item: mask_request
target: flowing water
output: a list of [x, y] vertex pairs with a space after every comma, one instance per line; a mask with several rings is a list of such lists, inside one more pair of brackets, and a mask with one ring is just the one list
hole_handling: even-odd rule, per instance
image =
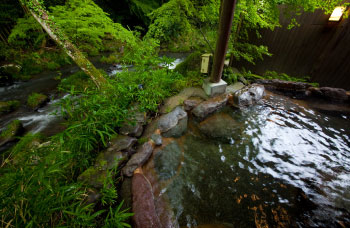
[[145, 168], [145, 174], [151, 181], [155, 175], [158, 183], [154, 184], [155, 202], [165, 201], [181, 227], [326, 227], [350, 227], [350, 113], [322, 113], [309, 108], [305, 103], [276, 95], [270, 95], [265, 98], [261, 104], [241, 110], [231, 108], [227, 108], [210, 118], [222, 118], [217, 121], [226, 121], [224, 117], [231, 119], [223, 124], [234, 129], [226, 138], [212, 138], [204, 136], [198, 127], [202, 124], [191, 119], [187, 134], [176, 140], [165, 140], [165, 146], [154, 154], [153, 160]]

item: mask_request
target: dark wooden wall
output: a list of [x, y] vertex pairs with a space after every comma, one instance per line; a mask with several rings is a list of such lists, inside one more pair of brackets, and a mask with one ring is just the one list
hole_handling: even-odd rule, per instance
[[278, 28], [273, 31], [267, 30], [261, 31], [262, 39], [253, 41], [256, 43], [268, 46], [269, 52], [274, 55], [271, 57], [265, 57], [263, 61], [257, 61], [255, 66], [247, 63], [238, 63], [237, 66], [243, 66], [248, 69], [257, 74], [262, 74], [267, 70], [273, 70], [280, 73], [286, 73], [292, 76], [311, 76], [312, 81], [320, 83], [320, 86], [338, 87], [350, 90], [350, 18], [344, 19], [340, 22], [332, 23], [328, 22], [329, 16], [320, 11], [316, 11], [313, 13], [304, 13], [296, 18], [301, 25], [288, 31], [287, 26], [289, 22], [285, 18], [281, 17], [282, 28]]

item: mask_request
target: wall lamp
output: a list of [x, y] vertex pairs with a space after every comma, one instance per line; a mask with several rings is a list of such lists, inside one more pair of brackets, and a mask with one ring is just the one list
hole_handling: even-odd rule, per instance
[[346, 8], [344, 7], [339, 7], [341, 6], [337, 7], [336, 7], [333, 11], [329, 19], [329, 21], [335, 22], [339, 22], [341, 19]]

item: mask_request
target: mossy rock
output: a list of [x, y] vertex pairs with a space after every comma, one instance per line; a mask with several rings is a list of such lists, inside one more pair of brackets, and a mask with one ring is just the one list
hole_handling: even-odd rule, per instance
[[50, 100], [48, 98], [46, 95], [37, 93], [33, 93], [28, 97], [27, 104], [30, 108], [31, 108], [35, 110], [41, 107]]
[[15, 120], [6, 126], [5, 130], [1, 132], [0, 137], [0, 146], [4, 145], [9, 142], [16, 140], [16, 136], [18, 136], [22, 134], [24, 130], [22, 123], [18, 120]]
[[11, 100], [13, 101], [0, 101], [0, 115], [3, 114], [9, 113], [16, 110], [20, 105], [20, 102], [16, 100]]
[[176, 66], [175, 70], [185, 76], [189, 75], [189, 72], [193, 72], [194, 71], [199, 74], [200, 74], [201, 57], [202, 53], [198, 51], [191, 54], [181, 63]]
[[78, 178], [78, 181], [80, 181], [93, 187], [97, 189], [101, 189], [106, 181], [107, 175], [107, 171], [102, 169], [98, 167], [90, 167], [82, 173]]

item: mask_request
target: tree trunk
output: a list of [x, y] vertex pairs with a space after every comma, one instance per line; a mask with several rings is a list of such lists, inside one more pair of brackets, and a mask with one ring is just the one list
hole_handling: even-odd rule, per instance
[[38, 0], [20, 0], [23, 5], [28, 8], [29, 11], [42, 27], [55, 42], [64, 49], [65, 53], [72, 58], [73, 61], [89, 76], [90, 76], [93, 81], [99, 89], [108, 82], [106, 80], [100, 71], [96, 69], [90, 61], [78, 50], [76, 46], [69, 41], [68, 37], [63, 34], [53, 20], [49, 16], [44, 8]]

